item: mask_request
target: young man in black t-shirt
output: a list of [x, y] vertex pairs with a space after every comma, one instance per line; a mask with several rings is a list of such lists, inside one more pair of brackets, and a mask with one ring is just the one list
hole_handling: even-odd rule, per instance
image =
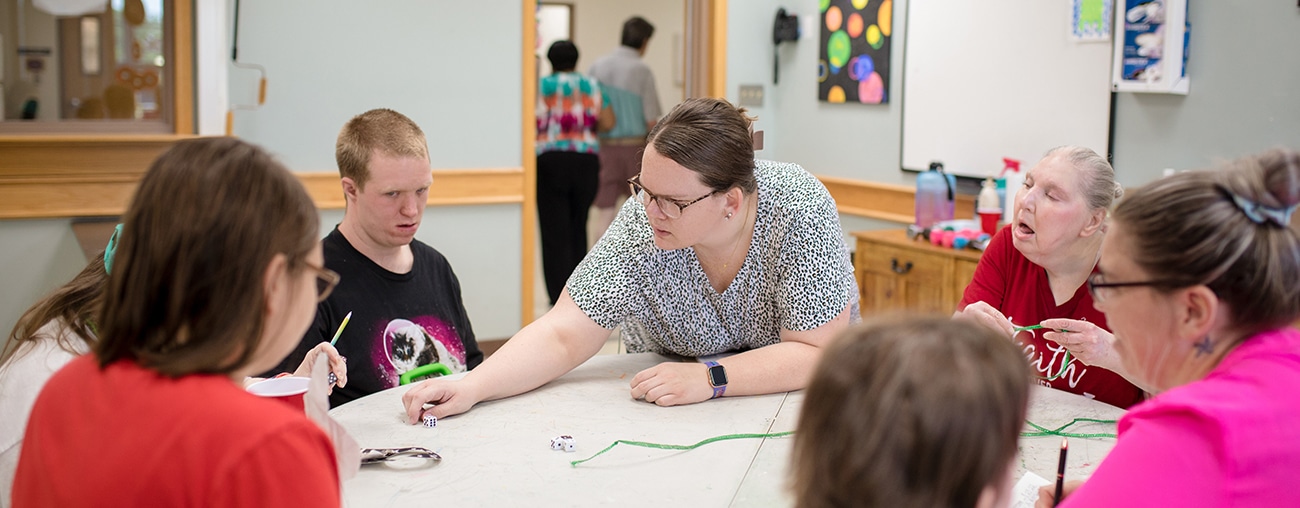
[[441, 364], [453, 373], [475, 368], [483, 359], [462, 301], [459, 282], [446, 259], [435, 249], [414, 238], [423, 214], [432, 180], [426, 141], [421, 129], [407, 117], [391, 110], [375, 109], [354, 117], [342, 128], [335, 148], [347, 208], [342, 222], [322, 240], [326, 268], [341, 274], [341, 282], [318, 308], [317, 317], [296, 351], [284, 360], [284, 365], [296, 366], [314, 345], [331, 339], [349, 312], [351, 316], [335, 346], [348, 360], [348, 385], [335, 388], [330, 398], [332, 407], [398, 385], [401, 375], [423, 366]]

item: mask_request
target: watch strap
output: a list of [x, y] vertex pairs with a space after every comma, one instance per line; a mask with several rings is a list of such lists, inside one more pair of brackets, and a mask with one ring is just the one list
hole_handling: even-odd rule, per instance
[[705, 362], [707, 378], [713, 390], [713, 394], [711, 398], [718, 398], [723, 396], [726, 390], [726, 384], [718, 385], [713, 384], [712, 368], [717, 367], [721, 367], [719, 363], [714, 361]]

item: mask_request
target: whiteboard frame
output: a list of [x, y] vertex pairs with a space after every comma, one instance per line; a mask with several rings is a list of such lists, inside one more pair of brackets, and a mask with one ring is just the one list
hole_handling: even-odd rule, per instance
[[942, 161], [948, 173], [979, 178], [996, 175], [1002, 168], [1002, 157], [1018, 158], [1027, 170], [1050, 148], [1066, 144], [1086, 146], [1107, 157], [1111, 130], [1111, 42], [1070, 41], [1070, 0], [983, 0], [921, 0], [908, 2], [902, 105], [901, 165], [904, 170], [925, 170], [931, 161]]

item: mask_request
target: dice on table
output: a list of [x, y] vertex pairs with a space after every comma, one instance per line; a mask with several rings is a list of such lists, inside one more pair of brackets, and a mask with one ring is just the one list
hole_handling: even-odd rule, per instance
[[566, 452], [575, 452], [575, 446], [574, 437], [567, 435], [562, 435], [551, 440], [551, 448], [554, 450], [562, 450]]
[[437, 426], [437, 420], [436, 416], [431, 413], [425, 412], [422, 418], [424, 426], [431, 428]]

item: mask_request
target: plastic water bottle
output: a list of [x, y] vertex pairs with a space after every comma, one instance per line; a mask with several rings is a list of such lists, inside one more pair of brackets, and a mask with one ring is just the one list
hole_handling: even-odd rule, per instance
[[981, 222], [981, 230], [990, 235], [996, 233], [998, 222], [1003, 214], [1003, 210], [996, 189], [996, 185], [993, 178], [987, 178], [984, 182], [981, 190], [978, 196], [976, 206], [976, 213]]
[[923, 230], [929, 229], [935, 222], [949, 220], [954, 217], [955, 205], [955, 177], [944, 173], [942, 162], [931, 162], [929, 170], [919, 174], [916, 181], [917, 185], [915, 196], [915, 209], [916, 225]]

